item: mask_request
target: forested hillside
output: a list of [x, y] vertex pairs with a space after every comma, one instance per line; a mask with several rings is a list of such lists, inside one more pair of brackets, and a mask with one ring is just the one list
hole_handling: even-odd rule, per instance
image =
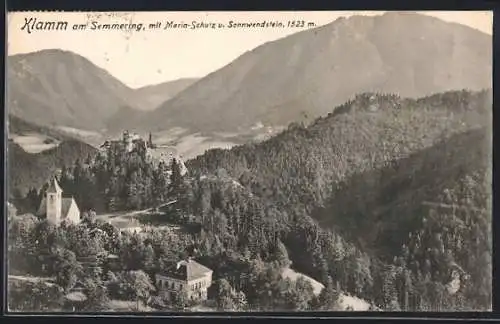
[[[212, 150], [187, 162], [188, 176], [181, 176], [175, 160], [167, 172], [167, 165], [151, 163], [141, 149], [128, 155], [119, 145], [89, 160], [66, 164], [60, 179], [62, 188], [73, 195], [83, 210], [98, 208], [103, 211], [130, 210], [156, 206], [167, 201], [177, 201], [163, 216], [180, 224], [196, 223], [200, 229], [180, 238], [154, 231], [142, 237], [124, 238], [116, 247], [104, 239], [94, 242], [101, 248], [121, 255], [122, 271], [144, 270], [153, 274], [182, 255], [189, 254], [213, 270], [217, 281], [215, 294], [221, 309], [292, 310], [335, 309], [340, 290], [363, 298], [385, 310], [478, 310], [491, 308], [491, 91], [474, 92], [454, 91], [417, 99], [402, 99], [395, 95], [361, 94], [309, 125], [293, 124], [284, 132], [262, 143], [244, 145], [227, 150]], [[314, 297], [309, 286], [302, 282], [292, 283], [279, 278], [279, 270], [290, 266], [322, 282], [326, 287], [320, 296]], [[64, 228], [54, 237], [59, 247], [71, 250], [77, 245], [72, 231], [90, 231], [89, 227], [101, 226], [86, 223], [77, 229]], [[98, 280], [106, 280], [110, 295], [115, 281], [127, 281], [128, 275], [120, 274], [119, 278], [100, 275]], [[245, 295], [245, 307], [238, 304], [239, 296], [226, 297], [227, 284]], [[41, 235], [34, 229], [32, 240]]]
[[336, 108], [328, 116], [318, 119], [307, 127], [300, 124], [291, 124], [288, 130], [260, 144], [242, 145], [229, 150], [215, 149], [188, 162], [188, 167], [199, 174], [212, 172], [219, 168], [224, 168], [233, 178], [249, 177], [255, 192], [264, 191], [283, 206], [292, 201], [302, 204], [309, 210], [313, 207], [311, 202], [321, 206], [339, 184], [352, 176], [363, 172], [390, 166], [397, 160], [409, 157], [411, 154], [432, 146], [457, 134], [476, 128], [491, 129], [491, 91], [476, 92], [458, 91], [434, 95], [417, 100], [400, 98], [393, 95], [364, 94]]
[[[297, 268], [325, 282], [326, 274], [330, 274], [348, 290], [387, 307], [395, 300], [399, 306], [408, 309], [452, 309], [466, 298], [466, 304], [459, 307], [489, 307], [491, 292], [487, 277], [477, 269], [491, 270], [491, 224], [490, 198], [491, 194], [491, 93], [487, 91], [476, 93], [461, 91], [435, 95], [417, 100], [401, 99], [395, 96], [363, 95], [339, 107], [327, 117], [319, 119], [310, 126], [295, 125], [283, 133], [261, 144], [241, 146], [230, 150], [213, 150], [189, 162], [187, 168], [208, 174], [222, 168], [248, 188], [269, 210], [261, 216], [272, 225], [261, 227], [263, 241], [269, 234], [264, 229], [289, 225], [287, 231], [294, 233], [294, 228], [300, 228], [285, 243], [290, 250], [290, 256]], [[460, 292], [441, 299], [410, 299], [422, 293], [413, 289], [432, 289], [425, 294], [443, 293], [456, 263], [469, 279]], [[426, 202], [464, 207], [468, 215], [465, 219], [452, 209], [429, 207]], [[467, 244], [473, 244], [482, 257], [475, 259], [476, 267], [464, 254]], [[298, 225], [297, 217], [309, 222], [311, 216], [319, 221], [322, 229], [310, 222], [310, 235], [303, 233], [304, 225]], [[422, 245], [412, 245], [413, 251], [408, 257], [407, 245], [414, 244], [415, 236], [431, 250], [438, 249], [439, 253], [422, 251]], [[340, 238], [334, 239], [318, 234], [331, 231], [332, 237], [341, 237], [357, 246], [343, 249]], [[392, 290], [381, 286], [384, 276], [390, 276], [399, 288]], [[429, 213], [448, 215], [440, 220], [429, 221]], [[358, 272], [348, 274], [349, 259]], [[234, 215], [234, 210], [225, 208], [222, 215]], [[428, 235], [444, 237], [437, 240], [424, 240]], [[251, 237], [256, 246], [266, 246], [263, 242]], [[411, 261], [412, 272], [403, 271]], [[220, 213], [220, 207], [211, 204], [212, 208]], [[400, 262], [400, 254], [410, 258]], [[475, 226], [462, 228], [461, 223]], [[477, 198], [467, 197], [472, 191]]]
[[57, 147], [35, 154], [27, 153], [16, 143], [9, 141], [7, 150], [8, 158], [7, 167], [9, 171], [8, 176], [9, 198], [18, 198], [25, 195], [29, 189], [34, 188], [38, 190], [47, 182], [57, 169], [59, 169], [65, 165], [71, 165], [76, 159], [85, 159], [87, 156], [92, 155], [96, 152], [96, 148], [77, 140], [68, 139], [60, 143]]
[[32, 123], [26, 121], [13, 115], [8, 115], [8, 134], [11, 135], [15, 134], [18, 135], [32, 133], [37, 133], [49, 136], [55, 139], [62, 140], [69, 139], [71, 138], [67, 136], [58, 131], [52, 129], [48, 127], [39, 125]]
[[406, 158], [394, 162], [391, 166], [359, 173], [349, 178], [334, 189], [332, 197], [322, 208], [312, 213], [322, 226], [332, 226], [342, 229], [343, 233], [349, 234], [364, 247], [387, 252], [389, 256], [394, 255], [407, 238], [410, 231], [421, 226], [422, 216], [429, 208], [425, 203], [438, 203], [441, 195], [446, 191], [455, 190], [465, 181], [481, 194], [476, 201], [469, 202], [474, 206], [489, 209], [491, 189], [487, 187], [491, 182], [491, 133], [483, 129], [475, 129], [456, 135], [433, 146], [413, 154]]

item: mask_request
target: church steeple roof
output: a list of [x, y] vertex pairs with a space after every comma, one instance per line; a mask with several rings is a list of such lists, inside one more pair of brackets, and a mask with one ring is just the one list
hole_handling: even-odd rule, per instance
[[50, 182], [46, 192], [49, 193], [62, 193], [62, 190], [59, 185], [55, 177], [50, 181]]

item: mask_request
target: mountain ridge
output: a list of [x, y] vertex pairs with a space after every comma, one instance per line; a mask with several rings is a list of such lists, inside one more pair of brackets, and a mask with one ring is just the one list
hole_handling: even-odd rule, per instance
[[7, 147], [8, 155], [7, 167], [9, 171], [8, 176], [9, 198], [20, 198], [25, 196], [28, 190], [32, 188], [39, 190], [50, 178], [56, 171], [64, 166], [72, 165], [78, 159], [83, 160], [88, 156], [96, 153], [97, 149], [83, 142], [73, 139], [63, 140], [58, 146], [39, 153], [28, 153], [19, 145], [13, 142], [9, 142]]
[[8, 108], [9, 113], [30, 122], [46, 126], [66, 126], [80, 129], [106, 132], [106, 122], [115, 115], [122, 107], [126, 106], [138, 111], [150, 109], [158, 103], [166, 100], [192, 83], [197, 79], [180, 79], [135, 89], [130, 88], [106, 70], [79, 54], [70, 51], [59, 49], [45, 49], [39, 51], [8, 56], [7, 60], [8, 80], [7, 88]]
[[160, 104], [169, 99], [190, 86], [201, 78], [180, 78], [174, 80], [166, 81], [161, 83], [148, 85], [141, 87], [133, 89], [135, 94], [137, 94], [141, 97], [148, 97], [147, 103], [149, 103], [140, 109], [143, 110], [153, 110], [157, 108]]
[[397, 93], [405, 97], [418, 97], [434, 93], [464, 88], [474, 90], [491, 87], [491, 36], [463, 25], [448, 23], [436, 18], [417, 14], [390, 13], [380, 16], [355, 16], [341, 19], [317, 28], [300, 32], [262, 45], [245, 53], [224, 67], [211, 73], [143, 117], [138, 123], [146, 127], [158, 127], [168, 114], [171, 123], [196, 130], [247, 127], [258, 122], [283, 125], [294, 121], [311, 120], [330, 111], [331, 107], [341, 103], [356, 93], [371, 92]]

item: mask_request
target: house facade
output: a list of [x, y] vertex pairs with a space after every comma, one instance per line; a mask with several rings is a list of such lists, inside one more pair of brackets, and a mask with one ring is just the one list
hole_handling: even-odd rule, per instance
[[195, 300], [199, 301], [207, 299], [207, 291], [212, 283], [212, 277], [213, 271], [197, 262], [191, 259], [190, 259], [177, 262], [177, 264], [163, 272], [156, 275], [156, 284], [161, 296], [171, 301], [176, 295], [182, 292], [186, 294], [188, 300]]
[[44, 198], [43, 198], [37, 213], [38, 216], [45, 216], [48, 222], [55, 225], [59, 225], [63, 221], [68, 221], [75, 224], [80, 223], [80, 211], [75, 201], [72, 197], [62, 197], [63, 192], [55, 178], [53, 178], [50, 183]]

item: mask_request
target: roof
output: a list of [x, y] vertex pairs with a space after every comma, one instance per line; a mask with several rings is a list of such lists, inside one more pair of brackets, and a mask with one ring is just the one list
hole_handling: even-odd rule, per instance
[[59, 185], [55, 177], [50, 182], [46, 192], [49, 193], [62, 193], [62, 190]]
[[74, 203], [74, 199], [72, 198], [62, 198], [62, 204], [61, 213], [62, 217], [66, 217], [70, 208], [72, 203]]
[[175, 265], [167, 269], [163, 275], [173, 278], [188, 281], [197, 279], [205, 276], [208, 272], [212, 272], [212, 270], [193, 260], [184, 260], [179, 262]]
[[[76, 203], [72, 197], [67, 197], [69, 198], [62, 198], [61, 205], [61, 217], [64, 218], [66, 217], [70, 208], [72, 204], [73, 203], [77, 204]], [[43, 198], [42, 203], [41, 201], [40, 207], [37, 213], [39, 215], [45, 215], [46, 213], [46, 198]]]

